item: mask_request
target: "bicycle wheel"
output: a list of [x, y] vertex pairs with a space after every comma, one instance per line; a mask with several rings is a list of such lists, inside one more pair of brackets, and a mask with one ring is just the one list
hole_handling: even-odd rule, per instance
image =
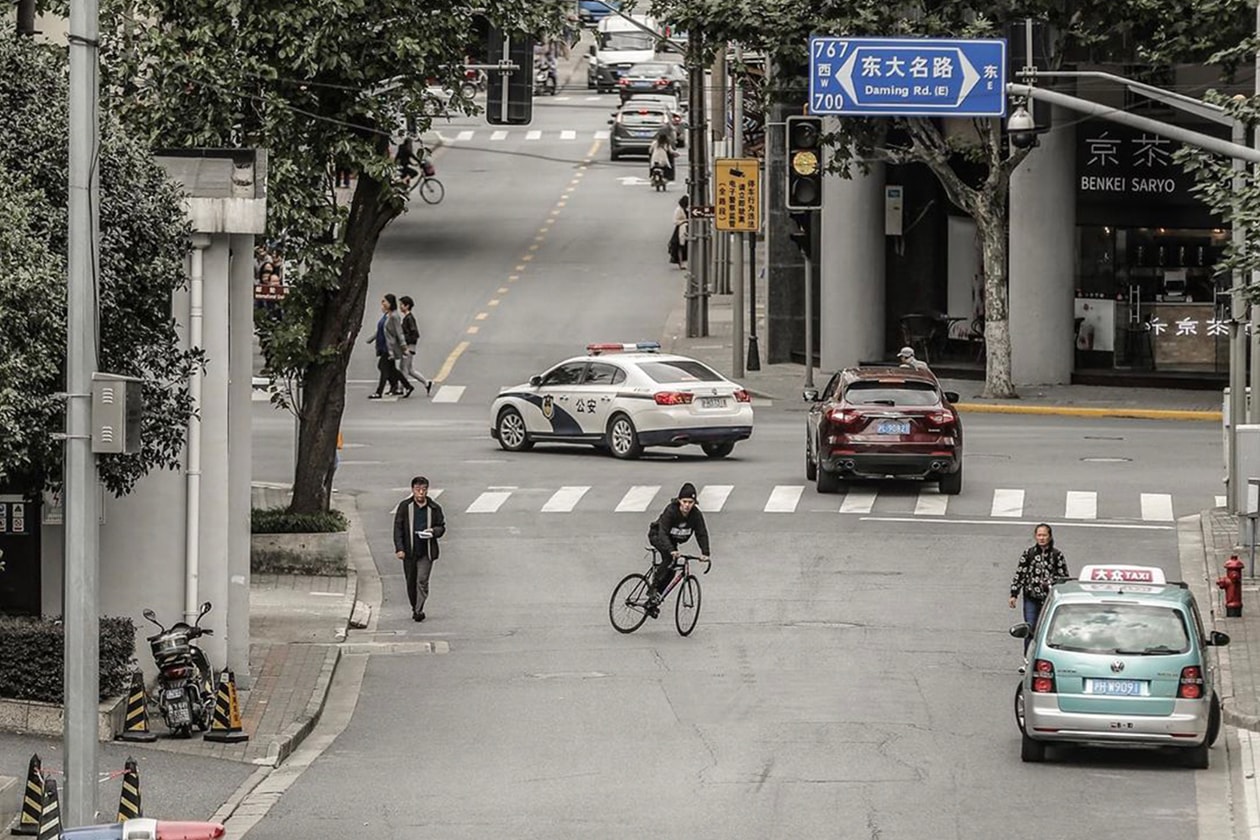
[[440, 181], [432, 177], [425, 177], [419, 186], [422, 199], [428, 204], [435, 205], [441, 202], [444, 196], [444, 187]]
[[686, 637], [691, 633], [697, 622], [701, 605], [701, 592], [698, 580], [695, 576], [688, 574], [681, 583], [676, 601], [676, 627], [680, 635]]
[[617, 631], [623, 633], [631, 633], [638, 629], [647, 619], [647, 613], [644, 607], [648, 597], [649, 585], [647, 578], [641, 574], [630, 574], [621, 580], [614, 590], [610, 600], [609, 611], [610, 622]]

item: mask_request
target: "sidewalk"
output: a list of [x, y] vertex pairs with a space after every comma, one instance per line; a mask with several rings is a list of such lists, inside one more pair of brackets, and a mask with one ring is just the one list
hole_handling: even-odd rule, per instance
[[[1201, 609], [1214, 628], [1229, 634], [1231, 644], [1218, 650], [1221, 676], [1221, 696], [1224, 722], [1234, 726], [1260, 732], [1260, 579], [1245, 576], [1250, 572], [1249, 549], [1238, 546], [1238, 517], [1221, 507], [1203, 511], [1200, 520], [1203, 542], [1203, 568], [1208, 594], [1207, 603], [1201, 603]], [[1244, 563], [1243, 616], [1231, 618], [1225, 616], [1223, 592], [1214, 583], [1224, 572], [1223, 563], [1235, 553]]]

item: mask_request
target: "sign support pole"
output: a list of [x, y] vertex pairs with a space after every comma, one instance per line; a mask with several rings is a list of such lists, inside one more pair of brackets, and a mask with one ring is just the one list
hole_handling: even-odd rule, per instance
[[[731, 235], [731, 261], [730, 274], [733, 279], [732, 338], [732, 371], [736, 379], [745, 376], [744, 359], [744, 323], [743, 319], [744, 289], [743, 256], [744, 233], [736, 232]], [[732, 85], [733, 97], [732, 120], [732, 157], [743, 158], [743, 141], [744, 137], [743, 118], [742, 46], [736, 44], [734, 51], [735, 64], [734, 71], [727, 73], [728, 84]]]

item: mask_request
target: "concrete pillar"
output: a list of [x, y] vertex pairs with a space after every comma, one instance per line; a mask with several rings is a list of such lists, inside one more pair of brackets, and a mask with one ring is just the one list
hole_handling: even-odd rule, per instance
[[206, 365], [202, 386], [201, 415], [201, 454], [199, 599], [212, 601], [214, 609], [202, 624], [216, 630], [216, 635], [203, 637], [201, 644], [215, 669], [223, 667], [227, 660], [227, 638], [229, 634], [230, 602], [228, 588], [229, 566], [229, 531], [228, 502], [232, 489], [228, 481], [229, 469], [228, 422], [230, 349], [228, 324], [229, 236], [215, 234], [204, 254], [203, 337]]
[[229, 374], [228, 435], [237, 444], [231, 448], [228, 465], [228, 574], [227, 665], [235, 672], [238, 688], [248, 688], [252, 681], [249, 669], [250, 603], [250, 556], [252, 447], [241, 443], [252, 440], [253, 249], [256, 237], [249, 235], [231, 235], [231, 257], [228, 294]]
[[1074, 296], [1076, 261], [1075, 115], [1060, 108], [1053, 109], [1053, 130], [1039, 136], [1040, 144], [1013, 173], [1010, 190], [1009, 261], [1009, 304], [1012, 351], [1012, 376], [1015, 384], [1058, 384], [1070, 382], [1074, 358]]
[[824, 374], [868, 360], [885, 357], [885, 283], [884, 168], [882, 164], [873, 164], [869, 176], [855, 170], [851, 179], [830, 176], [823, 179], [823, 208], [821, 212], [819, 329], [820, 333], [820, 369]]

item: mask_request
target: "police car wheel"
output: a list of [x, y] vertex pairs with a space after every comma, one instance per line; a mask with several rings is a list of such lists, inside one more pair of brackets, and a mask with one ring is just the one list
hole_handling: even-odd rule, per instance
[[620, 459], [635, 459], [641, 454], [642, 448], [638, 440], [637, 431], [629, 417], [623, 414], [618, 414], [613, 417], [607, 429], [607, 444], [610, 451], [613, 456]]
[[502, 448], [508, 451], [527, 451], [533, 447], [533, 442], [529, 438], [523, 418], [517, 410], [509, 407], [503, 410], [499, 415], [497, 423], [498, 439]]

